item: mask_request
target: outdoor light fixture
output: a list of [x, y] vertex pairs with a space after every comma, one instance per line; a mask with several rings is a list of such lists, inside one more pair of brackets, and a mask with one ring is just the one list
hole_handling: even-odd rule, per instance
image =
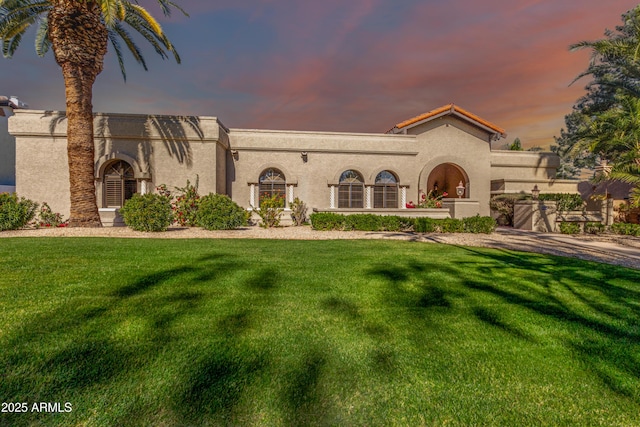
[[540, 193], [540, 191], [536, 183], [531, 191], [533, 201], [534, 200], [538, 200]]
[[456, 188], [456, 193], [458, 196], [458, 198], [462, 198], [465, 192], [465, 187], [462, 181], [461, 180]]
[[308, 160], [308, 153], [306, 151], [302, 151], [304, 152], [301, 152], [301, 157], [304, 163], [305, 161], [305, 164]]
[[234, 160], [238, 160], [238, 150], [231, 150], [231, 154]]

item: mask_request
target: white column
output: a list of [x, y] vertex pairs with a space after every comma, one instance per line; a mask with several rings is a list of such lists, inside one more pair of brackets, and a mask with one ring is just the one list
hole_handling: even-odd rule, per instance
[[251, 184], [250, 187], [250, 207], [255, 207], [255, 184]]
[[372, 188], [371, 186], [367, 186], [366, 188], [365, 186], [365, 208], [367, 209], [371, 209], [372, 207], [372, 199], [371, 194]]
[[293, 185], [289, 185], [288, 188], [288, 202], [286, 208], [290, 207], [289, 206], [289, 204], [293, 203], [294, 197], [294, 187]]
[[147, 194], [148, 190], [147, 186], [147, 182], [146, 180], [142, 180], [140, 183], [140, 193], [143, 195]]
[[407, 187], [401, 187], [401, 207], [402, 209], [406, 209], [407, 199]]
[[330, 209], [335, 209], [335, 186], [331, 185], [333, 186], [330, 186]]

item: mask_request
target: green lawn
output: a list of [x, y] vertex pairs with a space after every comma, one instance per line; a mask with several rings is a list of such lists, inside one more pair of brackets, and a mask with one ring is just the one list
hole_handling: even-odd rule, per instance
[[[569, 259], [527, 253], [396, 241], [321, 241], [185, 240], [62, 238], [0, 239], [0, 396], [6, 411], [11, 403], [28, 403], [28, 414], [0, 413], [0, 426], [276, 425], [619, 426], [640, 426], [640, 271]], [[71, 413], [33, 413], [34, 402], [71, 403]]]

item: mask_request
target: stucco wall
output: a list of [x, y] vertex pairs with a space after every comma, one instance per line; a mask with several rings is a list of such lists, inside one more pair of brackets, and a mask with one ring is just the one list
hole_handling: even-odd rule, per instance
[[[217, 156], [228, 148], [226, 138], [219, 142], [220, 134], [226, 132], [215, 117], [190, 117], [116, 114], [97, 114], [94, 123], [96, 147], [95, 159], [98, 206], [102, 206], [101, 173], [108, 162], [115, 159], [125, 160], [133, 166], [136, 177], [140, 182], [144, 180], [149, 191], [159, 184], [166, 184], [171, 191], [176, 187], [184, 187], [188, 178], [193, 184], [199, 177], [199, 188], [202, 195], [225, 187], [225, 171], [216, 174]], [[69, 213], [69, 180], [66, 149], [66, 120], [63, 113], [26, 110], [18, 110], [9, 122], [9, 130], [16, 138], [16, 186], [19, 194], [39, 202], [47, 201], [53, 209], [67, 217]], [[222, 144], [222, 151], [215, 148]]]

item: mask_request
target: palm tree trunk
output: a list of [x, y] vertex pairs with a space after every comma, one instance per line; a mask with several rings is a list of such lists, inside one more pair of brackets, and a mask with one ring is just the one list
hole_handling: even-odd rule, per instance
[[107, 44], [107, 30], [101, 18], [101, 11], [95, 1], [57, 0], [49, 14], [49, 34], [57, 63], [61, 66], [65, 84], [67, 126], [67, 147], [70, 182], [70, 212], [69, 225], [77, 227], [100, 227], [101, 223], [97, 206], [94, 173], [94, 139], [92, 101], [92, 88], [98, 74], [102, 71], [103, 61]]

